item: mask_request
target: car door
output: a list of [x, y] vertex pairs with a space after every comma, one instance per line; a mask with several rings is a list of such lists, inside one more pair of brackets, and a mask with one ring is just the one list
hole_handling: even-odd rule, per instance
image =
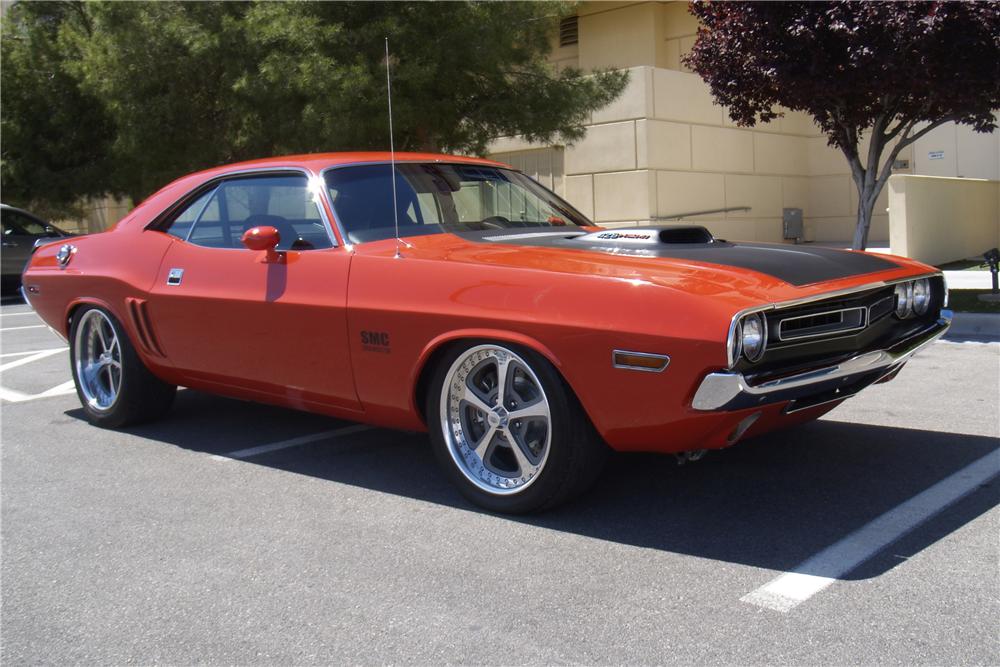
[[43, 222], [11, 209], [3, 208], [0, 212], [2, 219], [2, 262], [2, 274], [6, 277], [15, 277], [20, 275], [32, 253], [35, 240], [49, 235]]
[[[163, 232], [177, 237], [166, 253], [148, 300], [148, 313], [158, 342], [169, 363], [194, 385], [236, 390], [251, 397], [278, 399], [282, 403], [305, 408], [328, 406], [353, 409], [359, 408], [349, 359], [346, 320], [346, 292], [351, 253], [335, 244], [317, 196], [309, 190], [307, 177], [295, 171], [235, 177], [217, 183], [195, 196]], [[240, 239], [245, 230], [261, 225], [276, 226], [281, 237], [278, 256], [269, 261], [267, 253], [246, 249]]]

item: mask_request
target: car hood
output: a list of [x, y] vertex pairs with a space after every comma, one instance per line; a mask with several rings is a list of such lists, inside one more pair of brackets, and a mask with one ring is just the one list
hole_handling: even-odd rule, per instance
[[472, 239], [479, 242], [585, 251], [596, 254], [691, 261], [726, 267], [744, 269], [772, 276], [795, 287], [898, 268], [898, 264], [886, 258], [875, 255], [842, 251], [828, 248], [777, 244], [730, 242], [715, 239], [705, 228], [698, 226], [661, 226], [569, 233], [561, 232], [475, 235]]
[[[402, 254], [429, 259], [605, 277], [656, 284], [704, 296], [728, 296], [762, 302], [786, 300], [934, 269], [903, 258], [803, 245], [730, 242], [714, 239], [704, 228], [693, 226], [665, 226], [618, 229], [576, 228], [569, 230], [547, 229], [542, 231], [512, 230], [440, 234], [406, 238]], [[360, 246], [366, 252], [383, 252], [396, 246], [393, 239]]]

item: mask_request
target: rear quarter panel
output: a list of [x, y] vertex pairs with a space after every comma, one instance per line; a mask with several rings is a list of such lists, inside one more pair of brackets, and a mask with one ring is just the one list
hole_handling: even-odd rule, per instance
[[[55, 257], [61, 243], [50, 244], [38, 249], [24, 275], [24, 285], [31, 306], [48, 325], [68, 340], [70, 331], [70, 319], [75, 309], [84, 304], [100, 305], [112, 313], [124, 327], [133, 341], [139, 339], [134, 324], [126, 311], [125, 300], [129, 297], [141, 297], [148, 292], [168, 247], [174, 238], [158, 232], [132, 232], [112, 230], [104, 233], [74, 238], [69, 241], [76, 249], [66, 267], [60, 267]], [[145, 363], [162, 377], [170, 372], [159, 359], [146, 355], [138, 345], [137, 350]]]

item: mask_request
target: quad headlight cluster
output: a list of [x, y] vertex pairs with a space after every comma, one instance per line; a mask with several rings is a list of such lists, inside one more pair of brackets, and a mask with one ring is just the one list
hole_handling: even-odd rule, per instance
[[897, 318], [904, 319], [914, 316], [922, 316], [928, 312], [932, 297], [931, 285], [929, 279], [924, 278], [913, 281], [898, 283], [895, 288], [895, 314]]
[[734, 329], [734, 334], [730, 342], [731, 348], [731, 358], [734, 364], [742, 357], [751, 362], [759, 361], [765, 352], [767, 339], [767, 325], [765, 317], [760, 313], [751, 313], [741, 318]]

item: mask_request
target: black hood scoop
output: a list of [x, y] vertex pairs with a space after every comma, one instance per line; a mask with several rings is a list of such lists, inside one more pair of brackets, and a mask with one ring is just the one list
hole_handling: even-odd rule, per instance
[[714, 238], [706, 228], [696, 225], [670, 225], [611, 229], [586, 233], [546, 231], [508, 234], [496, 233], [465, 235], [469, 239], [481, 242], [568, 249], [619, 255], [687, 260], [746, 269], [769, 275], [796, 286], [844, 278], [898, 268], [899, 264], [878, 255], [802, 245], [731, 242]]

